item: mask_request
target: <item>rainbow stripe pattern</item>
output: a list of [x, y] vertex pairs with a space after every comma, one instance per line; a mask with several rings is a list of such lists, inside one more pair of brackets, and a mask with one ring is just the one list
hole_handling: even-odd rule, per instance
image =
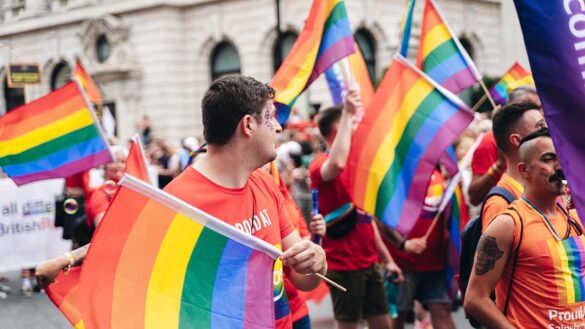
[[490, 89], [490, 92], [495, 101], [500, 104], [505, 104], [508, 100], [508, 96], [510, 91], [521, 86], [526, 85], [534, 86], [535, 83], [531, 74], [523, 68], [520, 64], [516, 62], [512, 66], [502, 77], [498, 83]]
[[0, 117], [0, 165], [4, 171], [8, 175], [19, 185], [43, 179], [66, 177], [84, 171], [112, 160], [108, 145], [88, 104], [85, 100], [80, 88], [75, 82], [71, 82], [46, 96], [24, 105]]
[[583, 279], [585, 263], [584, 264], [585, 249], [581, 237], [577, 236], [561, 241], [554, 239], [547, 239], [545, 249], [550, 256], [551, 262], [548, 266], [543, 268], [543, 272], [554, 273], [554, 282], [550, 282], [556, 289], [557, 294], [549, 296], [554, 304], [550, 305], [567, 305], [585, 301], [585, 289]]
[[75, 329], [85, 329], [85, 326], [81, 318], [81, 314], [78, 307], [79, 301], [79, 282], [81, 267], [73, 267], [66, 275], [62, 272], [59, 273], [54, 283], [50, 284], [47, 290], [47, 294], [50, 299], [67, 319]]
[[411, 33], [413, 13], [414, 12], [415, 0], [407, 0], [405, 10], [402, 17], [401, 21], [400, 28], [402, 36], [400, 48], [400, 53], [405, 59], [408, 55], [408, 52]]
[[445, 267], [446, 285], [452, 299], [456, 297], [459, 287], [458, 283], [456, 279], [456, 275], [459, 274], [461, 250], [461, 233], [469, 220], [469, 217], [466, 204], [460, 182], [459, 184], [458, 182], [451, 198], [451, 205], [449, 217], [449, 238], [447, 250], [447, 255]]
[[425, 4], [423, 15], [419, 50], [417, 56], [417, 66], [438, 83], [451, 92], [456, 94], [480, 81], [481, 77], [474, 64], [465, 50], [461, 45], [457, 37], [453, 34], [433, 0], [425, 0]]
[[276, 91], [275, 100], [279, 122], [284, 123], [288, 118], [291, 108], [300, 94], [320, 75], [336, 62], [354, 52], [354, 40], [344, 2], [343, 0], [314, 0], [307, 20], [303, 29], [288, 55], [270, 83]]
[[341, 105], [344, 101], [344, 95], [348, 88], [349, 83], [344, 76], [351, 74], [357, 85], [358, 83], [360, 90], [360, 94], [364, 107], [368, 106], [374, 94], [374, 89], [365, 61], [357, 43], [355, 43], [355, 53], [349, 56], [349, 68], [345, 67], [342, 62], [338, 62], [332, 65], [325, 73], [326, 78], [334, 105]]
[[103, 97], [97, 86], [95, 84], [82, 65], [79, 59], [77, 59], [75, 68], [73, 74], [74, 78], [80, 83], [86, 92], [88, 98], [91, 103], [96, 104], [101, 104], [103, 101]]
[[80, 283], [80, 309], [86, 328], [273, 328], [275, 324], [273, 293], [273, 272], [275, 260], [281, 252], [266, 242], [239, 231], [233, 227], [131, 176], [125, 176], [102, 222], [97, 230], [84, 263]]
[[426, 188], [440, 156], [473, 119], [473, 113], [455, 96], [434, 82], [400, 55], [395, 55], [394, 59], [353, 137], [348, 163], [350, 189], [355, 203], [359, 208], [380, 218], [385, 224], [407, 236], [418, 218], [426, 193]]

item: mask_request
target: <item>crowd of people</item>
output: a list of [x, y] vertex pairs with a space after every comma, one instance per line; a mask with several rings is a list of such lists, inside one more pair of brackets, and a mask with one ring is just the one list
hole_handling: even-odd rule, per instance
[[[330, 286], [334, 317], [338, 328], [357, 328], [361, 321], [367, 322], [369, 328], [402, 328], [413, 314], [418, 328], [456, 328], [451, 313], [454, 301], [444, 281], [448, 239], [448, 218], [437, 211], [450, 177], [446, 169], [438, 163], [429, 183], [421, 214], [409, 235], [402, 236], [353, 204], [348, 189], [347, 164], [357, 113], [362, 107], [358, 90], [350, 87], [343, 105], [322, 110], [310, 119], [290, 121], [284, 129], [277, 122], [272, 101], [274, 90], [252, 78], [233, 76], [218, 79], [210, 85], [202, 101], [203, 138], [184, 137], [181, 147], [174, 147], [161, 139], [153, 137], [147, 116], [139, 125], [148, 160], [158, 169], [158, 185], [165, 191], [233, 225], [253, 216], [255, 211], [266, 209], [274, 225], [247, 232], [283, 249], [283, 257], [286, 298], [275, 299], [277, 328], [310, 328], [310, 314], [298, 291], [314, 289], [322, 280], [310, 273], [319, 273], [347, 288], [347, 293]], [[573, 287], [583, 287], [583, 227], [570, 203], [560, 196], [568, 196], [565, 180], [534, 87], [523, 86], [511, 92], [508, 104], [478, 116], [453, 145], [457, 160], [461, 161], [470, 150], [475, 150], [470, 166], [464, 167], [462, 185], [471, 219], [477, 216], [482, 233], [466, 291], [462, 291], [465, 313], [487, 328], [575, 328], [583, 326], [583, 312], [577, 312], [585, 298], [577, 297]], [[67, 193], [72, 197], [84, 197], [86, 222], [91, 234], [102, 218], [111, 198], [104, 186], [89, 191], [87, 177], [78, 175], [67, 180]], [[36, 274], [40, 287], [46, 287], [61, 270], [82, 264], [89, 243], [87, 239], [74, 242], [76, 249], [39, 265]], [[117, 182], [123, 173], [127, 149], [114, 146], [115, 162], [104, 166], [104, 180]], [[319, 215], [312, 214], [312, 189], [318, 190]], [[279, 177], [280, 184], [275, 184], [273, 177]], [[276, 166], [266, 166], [275, 159]], [[279, 173], [270, 177], [276, 167]]]

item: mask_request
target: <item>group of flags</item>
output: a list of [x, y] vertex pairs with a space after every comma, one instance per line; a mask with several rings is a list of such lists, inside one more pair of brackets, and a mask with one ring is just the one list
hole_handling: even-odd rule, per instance
[[[205, 328], [233, 327], [271, 328], [273, 324], [272, 312], [256, 312], [272, 309], [272, 267], [279, 252], [261, 241], [241, 233], [224, 223], [142, 182], [148, 182], [145, 157], [139, 140], [134, 139], [126, 167], [127, 177], [123, 180], [97, 233], [81, 271], [76, 270], [49, 288], [49, 295], [75, 327], [181, 327], [194, 322]], [[406, 59], [415, 0], [408, 0], [402, 25], [403, 35], [400, 54], [395, 55], [376, 92], [359, 49], [355, 42], [343, 0], [314, 0], [303, 31], [271, 82], [276, 91], [275, 102], [280, 123], [285, 122], [296, 99], [324, 72], [335, 104], [340, 104], [350, 84], [360, 84], [365, 113], [353, 137], [348, 163], [351, 193], [357, 206], [375, 215], [390, 227], [407, 236], [420, 212], [430, 177], [437, 163], [452, 143], [473, 119], [473, 112], [455, 95], [482, 80], [473, 62], [449, 27], [434, 0], [425, 0], [422, 18], [420, 43], [415, 66]], [[45, 96], [0, 117], [0, 166], [18, 185], [42, 179], [68, 176], [113, 161], [106, 137], [92, 109], [92, 103], [101, 104], [104, 99], [78, 60], [74, 73], [75, 80]], [[459, 185], [443, 196], [450, 199], [450, 233], [449, 262], [457, 261], [460, 250], [459, 232], [467, 214]], [[532, 83], [532, 75], [515, 63], [490, 93], [498, 102], [506, 102], [510, 88]], [[458, 269], [452, 263], [446, 270], [451, 279]]]

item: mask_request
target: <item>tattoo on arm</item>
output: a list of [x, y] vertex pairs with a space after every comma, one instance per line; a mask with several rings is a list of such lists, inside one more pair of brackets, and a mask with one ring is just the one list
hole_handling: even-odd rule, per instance
[[82, 264], [90, 244], [86, 244], [86, 245], [72, 251], [71, 254], [75, 262], [74, 266], [78, 266]]
[[496, 261], [502, 257], [504, 253], [503, 251], [499, 249], [496, 240], [496, 238], [488, 235], [482, 235], [478, 245], [477, 252], [476, 250], [477, 259], [475, 271], [476, 275], [482, 275], [487, 273], [495, 267]]

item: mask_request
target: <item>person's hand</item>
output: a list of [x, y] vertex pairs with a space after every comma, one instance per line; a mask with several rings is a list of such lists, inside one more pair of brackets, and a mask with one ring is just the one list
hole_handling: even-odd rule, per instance
[[281, 258], [284, 264], [293, 268], [297, 273], [304, 274], [320, 273], [320, 274], [324, 275], [327, 269], [324, 250], [316, 244], [308, 240], [301, 240], [293, 245], [282, 254]]
[[353, 85], [348, 89], [344, 104], [343, 110], [352, 115], [355, 115], [359, 110], [363, 108], [363, 106], [360, 95], [359, 88], [354, 85]]
[[322, 237], [326, 234], [326, 225], [323, 217], [321, 214], [317, 214], [312, 217], [310, 221], [309, 228], [311, 234], [314, 234], [319, 236]]
[[388, 278], [391, 278], [393, 283], [400, 283], [404, 281], [404, 277], [402, 271], [397, 265], [394, 261], [392, 261], [385, 264], [386, 273]]
[[60, 256], [49, 260], [42, 263], [36, 267], [35, 272], [37, 283], [42, 289], [46, 289], [47, 286], [54, 281], [59, 272], [68, 266], [68, 260], [62, 255]]
[[404, 251], [409, 252], [407, 253], [421, 254], [425, 250], [427, 246], [426, 239], [422, 238], [413, 238], [415, 239], [410, 239], [405, 242]]

